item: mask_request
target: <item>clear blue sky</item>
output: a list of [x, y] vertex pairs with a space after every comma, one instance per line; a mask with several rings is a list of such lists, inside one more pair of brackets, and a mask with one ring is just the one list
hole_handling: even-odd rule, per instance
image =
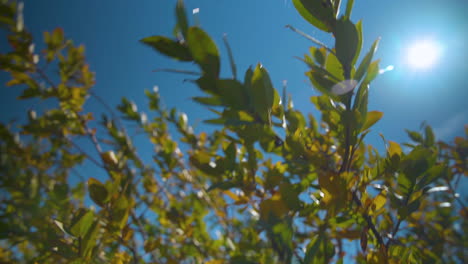
[[[458, 0], [443, 1], [437, 0], [383, 1], [357, 0], [352, 16], [353, 22], [363, 18], [364, 32], [364, 51], [368, 50], [371, 42], [379, 36], [383, 37], [376, 57], [382, 58], [381, 66], [394, 65], [395, 70], [380, 75], [371, 88], [370, 109], [383, 111], [385, 115], [369, 137], [369, 141], [380, 143], [376, 132], [383, 132], [388, 139], [399, 141], [406, 140], [404, 128], [417, 129], [424, 120], [434, 127], [439, 138], [450, 139], [457, 135], [463, 135], [463, 125], [468, 123], [468, 110], [466, 103], [468, 92], [466, 81], [468, 55], [465, 45], [468, 41], [467, 27], [468, 23], [468, 1]], [[195, 86], [182, 82], [185, 76], [167, 73], [152, 73], [155, 68], [192, 68], [186, 65], [163, 57], [137, 42], [141, 38], [155, 34], [171, 35], [174, 24], [174, 10], [175, 0], [129, 1], [118, 0], [78, 1], [45, 0], [41, 1], [25, 1], [25, 23], [35, 36], [42, 39], [42, 32], [62, 26], [67, 36], [86, 46], [86, 54], [92, 70], [97, 73], [95, 91], [114, 106], [123, 95], [134, 100], [141, 108], [145, 104], [143, 89], [150, 89], [157, 84], [167, 106], [176, 106], [181, 110], [189, 113], [189, 119], [197, 123], [208, 113], [200, 106], [191, 102], [190, 97], [200, 93]], [[221, 36], [226, 33], [234, 53], [239, 72], [243, 74], [248, 66], [261, 62], [269, 71], [276, 88], [281, 90], [282, 80], [287, 80], [296, 107], [304, 111], [311, 111], [310, 96], [317, 93], [309, 85], [305, 76], [306, 66], [292, 57], [304, 55], [311, 43], [283, 26], [290, 24], [331, 45], [332, 39], [309, 26], [296, 12], [290, 0], [186, 0], [187, 10], [190, 16], [193, 8], [200, 8], [199, 19], [203, 28], [215, 39], [222, 53], [224, 77], [230, 76], [226, 53]], [[403, 64], [405, 48], [415, 40], [428, 37], [437, 39], [443, 47], [443, 54], [438, 63], [432, 68], [423, 72], [414, 71]], [[2, 92], [1, 105], [2, 119], [23, 114], [24, 105], [11, 100], [16, 90], [9, 89]], [[93, 110], [96, 105], [90, 101], [89, 105]]]

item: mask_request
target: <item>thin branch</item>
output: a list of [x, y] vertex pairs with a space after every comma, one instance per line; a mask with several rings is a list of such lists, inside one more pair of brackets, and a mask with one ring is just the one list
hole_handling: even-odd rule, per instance
[[295, 32], [301, 35], [307, 39], [322, 47], [323, 47], [328, 51], [336, 56], [335, 52], [320, 41], [309, 35], [297, 29], [290, 25], [286, 25], [285, 27], [290, 29]]
[[167, 72], [183, 74], [193, 75], [197, 76], [201, 76], [201, 73], [192, 71], [185, 70], [173, 69], [163, 68], [161, 69], [156, 69], [152, 71], [155, 72]]
[[[379, 244], [381, 245], [385, 245], [383, 239], [381, 235], [378, 231], [373, 222], [371, 217], [365, 213], [364, 212], [363, 216], [365, 219], [369, 228], [371, 229]], [[361, 202], [357, 196], [356, 192], [354, 190], [353, 195], [353, 199], [358, 206], [361, 207], [362, 207], [362, 203]]]
[[89, 154], [83, 150], [80, 146], [73, 141], [67, 138], [66, 140], [74, 146], [80, 153], [84, 155], [93, 163], [97, 166], [105, 170], [106, 170], [106, 167], [100, 163], [100, 162], [95, 159]]
[[230, 62], [231, 70], [233, 75], [233, 79], [237, 79], [237, 72], [236, 65], [234, 61], [232, 50], [228, 42], [227, 38], [227, 34], [224, 34], [223, 36], [223, 40], [226, 47], [228, 53], [228, 57]]

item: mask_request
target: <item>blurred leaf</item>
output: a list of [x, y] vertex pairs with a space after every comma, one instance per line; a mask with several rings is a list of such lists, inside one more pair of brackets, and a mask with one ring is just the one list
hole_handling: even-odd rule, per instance
[[318, 65], [323, 66], [325, 65], [325, 59], [327, 56], [326, 50], [325, 47], [315, 47], [311, 46], [309, 50], [311, 55], [312, 55]]
[[[341, 81], [345, 80], [344, 77], [344, 70], [343, 66], [337, 57], [332, 53], [328, 53], [326, 57], [325, 66], [326, 71], [318, 71], [321, 73], [325, 73], [324, 77], [333, 79], [337, 81]], [[330, 77], [326, 75], [331, 75]]]
[[371, 111], [367, 113], [367, 116], [366, 121], [363, 126], [361, 130], [363, 131], [366, 130], [372, 126], [382, 118], [383, 114], [382, 112], [376, 111]]
[[368, 228], [366, 228], [368, 227], [364, 228], [362, 232], [361, 231], [360, 245], [363, 252], [365, 252], [367, 248], [368, 240], [367, 235], [368, 237]]
[[162, 36], [153, 36], [147, 37], [140, 40], [144, 44], [148, 45], [157, 51], [167, 56], [178, 60], [185, 61], [193, 61], [192, 56], [188, 48], [178, 42]]
[[354, 0], [348, 0], [347, 2], [346, 9], [344, 17], [346, 19], [350, 19], [352, 10], [354, 4]]
[[380, 59], [375, 61], [371, 62], [367, 70], [367, 73], [365, 77], [363, 82], [368, 83], [369, 83], [374, 80], [379, 73], [379, 65]]
[[182, 0], [178, 0], [177, 3], [176, 8], [177, 26], [180, 30], [183, 36], [185, 37], [187, 36], [188, 26], [188, 20], [186, 14], [184, 3], [184, 1]]
[[391, 157], [395, 155], [400, 156], [402, 155], [402, 150], [399, 144], [393, 141], [388, 141], [388, 149], [389, 157]]
[[107, 202], [109, 198], [109, 194], [107, 189], [101, 182], [94, 178], [89, 178], [88, 181], [88, 186], [91, 199], [98, 205], [102, 207], [104, 207], [105, 203]]
[[218, 97], [214, 97], [215, 96], [211, 97], [192, 97], [193, 100], [201, 104], [213, 106], [219, 106], [222, 104], [220, 98]]
[[113, 166], [117, 165], [118, 161], [116, 157], [114, 152], [112, 151], [109, 151], [101, 153], [101, 157], [104, 162], [109, 165]]
[[334, 27], [335, 21], [335, 13], [332, 6], [328, 6], [324, 1], [320, 0], [293, 0], [293, 3], [296, 9], [302, 17], [306, 20], [311, 24], [321, 30], [328, 32], [332, 32]]
[[208, 192], [216, 189], [227, 190], [232, 189], [230, 188], [238, 187], [239, 185], [238, 183], [231, 180], [227, 180], [229, 181], [220, 182], [212, 184], [207, 190]]
[[406, 129], [405, 131], [406, 131], [411, 140], [412, 140], [418, 143], [423, 143], [423, 138], [421, 134], [415, 131], [411, 131]]
[[432, 129], [428, 124], [425, 128], [425, 142], [424, 142], [426, 146], [433, 146], [435, 143], [435, 137]]
[[337, 20], [336, 25], [334, 30], [335, 40], [335, 44], [336, 54], [338, 59], [341, 63], [345, 70], [347, 68], [349, 75], [352, 67], [352, 63], [355, 59], [359, 48], [359, 33], [354, 24], [349, 20], [341, 18], [343, 19]]
[[361, 63], [355, 73], [354, 78], [355, 80], [359, 81], [363, 78], [365, 73], [368, 72], [369, 65], [370, 65], [374, 55], [377, 49], [380, 38], [376, 39], [378, 40], [375, 40], [371, 47], [370, 51], [367, 53], [361, 62]]
[[265, 68], [259, 63], [254, 70], [251, 82], [251, 89], [253, 108], [256, 113], [259, 114], [263, 121], [268, 122], [270, 119], [269, 115], [272, 107], [274, 103], [274, 89], [271, 82], [269, 75]]
[[70, 226], [70, 233], [76, 237], [84, 237], [89, 230], [93, 223], [94, 215], [92, 211], [89, 211], [84, 209], [80, 209], [74, 216]]
[[310, 264], [314, 263], [314, 258], [317, 254], [319, 250], [321, 242], [321, 236], [319, 235], [317, 235], [313, 237], [307, 248], [304, 259], [304, 264]]
[[204, 74], [211, 78], [218, 78], [220, 71], [220, 64], [219, 53], [216, 45], [207, 33], [201, 29], [197, 27], [191, 27], [188, 29], [187, 40], [189, 49], [195, 61], [200, 67], [203, 70]]
[[218, 80], [216, 82], [218, 89], [220, 98], [224, 105], [231, 107], [238, 110], [244, 110], [248, 109], [248, 98], [244, 91], [245, 91], [243, 85], [239, 81], [231, 79], [224, 79]]
[[233, 75], [233, 79], [237, 79], [237, 70], [233, 55], [232, 50], [227, 40], [227, 38], [225, 34], [223, 37], [223, 40], [225, 44], [228, 53], [229, 63], [230, 61], [231, 70]]

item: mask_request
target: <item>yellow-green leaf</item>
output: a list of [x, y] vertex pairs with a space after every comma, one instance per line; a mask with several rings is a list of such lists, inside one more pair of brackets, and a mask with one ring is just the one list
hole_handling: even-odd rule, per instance
[[375, 124], [377, 122], [383, 117], [383, 113], [379, 111], [371, 111], [367, 113], [367, 116], [366, 121], [364, 124], [362, 128], [362, 132], [363, 131], [369, 128]]

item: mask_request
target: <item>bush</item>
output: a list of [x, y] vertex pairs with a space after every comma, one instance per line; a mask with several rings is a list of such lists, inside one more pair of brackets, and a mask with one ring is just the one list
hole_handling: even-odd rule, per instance
[[[463, 263], [466, 242], [467, 208], [454, 190], [460, 179], [467, 175], [468, 138], [457, 137], [452, 144], [437, 142], [430, 126], [423, 126], [423, 132], [407, 131], [412, 142], [403, 145], [383, 138], [387, 150], [382, 154], [363, 140], [373, 126], [384, 115], [380, 111], [368, 111], [369, 86], [379, 72], [378, 60], [374, 60], [378, 39], [358, 64], [362, 43], [362, 23], [349, 20], [354, 0], [348, 0], [345, 15], [338, 17], [339, 1], [293, 0], [296, 9], [311, 25], [334, 36], [335, 44], [332, 48], [305, 34], [314, 44], [303, 58], [311, 83], [321, 94], [310, 99], [321, 113], [321, 121], [295, 109], [285, 89], [280, 93], [273, 87], [267, 70], [260, 64], [248, 69], [238, 78], [233, 55], [228, 53], [233, 77], [220, 77], [220, 55], [214, 41], [199, 27], [189, 25], [182, 0], [176, 6], [177, 23], [174, 37], [152, 36], [142, 39], [142, 43], [171, 58], [198, 65], [201, 72], [194, 82], [206, 96], [192, 98], [212, 111], [214, 116], [205, 123], [217, 125], [213, 132], [195, 134], [184, 113], [163, 107], [157, 90], [146, 91], [151, 114], [147, 116], [138, 110], [135, 104], [124, 97], [115, 111], [93, 93], [94, 75], [85, 61], [84, 48], [65, 38], [62, 29], [44, 33], [45, 51], [41, 54], [35, 53], [33, 37], [22, 24], [21, 4], [2, 0], [0, 6], [0, 23], [7, 33], [11, 51], [1, 53], [0, 65], [11, 77], [6, 86], [19, 86], [23, 90], [18, 100], [47, 101], [49, 109], [39, 113], [31, 109], [25, 122], [0, 124], [0, 191], [0, 263], [322, 263], [350, 261], [361, 263]], [[154, 149], [151, 163], [144, 162], [126, 130], [135, 127], [144, 133]], [[97, 124], [93, 113], [86, 110], [84, 105], [89, 96], [98, 99], [108, 110]], [[82, 177], [79, 171], [92, 163], [99, 168], [94, 177]], [[359, 251], [350, 247], [350, 241], [360, 241]], [[170, 127], [177, 128], [177, 134], [170, 134]]]

